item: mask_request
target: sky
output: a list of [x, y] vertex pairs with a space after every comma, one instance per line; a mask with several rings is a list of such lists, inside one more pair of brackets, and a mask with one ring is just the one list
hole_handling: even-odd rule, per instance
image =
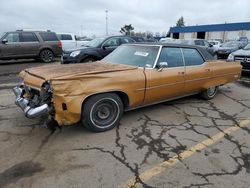
[[141, 32], [150, 31], [154, 33], [158, 32], [162, 33], [168, 31], [170, 27], [175, 25], [178, 19], [183, 16], [186, 25], [197, 25], [221, 23], [244, 22], [250, 22], [250, 0], [124, 0], [58, 0], [0, 0], [0, 34], [7, 31], [11, 31], [19, 29], [48, 29], [60, 33], [73, 33], [77, 35], [82, 35], [91, 37], [92, 35], [101, 36], [106, 34], [105, 16], [106, 16], [105, 10], [108, 10], [108, 34], [119, 34], [120, 28], [127, 24], [132, 24], [135, 32]]

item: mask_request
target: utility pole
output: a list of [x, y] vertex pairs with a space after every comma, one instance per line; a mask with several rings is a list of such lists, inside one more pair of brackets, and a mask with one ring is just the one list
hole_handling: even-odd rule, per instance
[[105, 10], [106, 16], [106, 36], [108, 36], [108, 10]]
[[81, 38], [83, 35], [83, 25], [81, 25]]

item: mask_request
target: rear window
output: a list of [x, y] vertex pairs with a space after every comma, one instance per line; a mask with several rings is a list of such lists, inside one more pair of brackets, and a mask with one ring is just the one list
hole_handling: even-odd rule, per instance
[[68, 34], [58, 34], [59, 41], [60, 40], [72, 40], [72, 36]]
[[204, 63], [204, 61], [202, 57], [199, 52], [195, 49], [183, 48], [182, 51], [183, 49], [183, 53], [185, 61], [185, 65], [187, 66], [191, 66], [200, 65]]
[[49, 32], [42, 32], [44, 33], [39, 33], [43, 40], [46, 41], [58, 41], [58, 39], [55, 33]]

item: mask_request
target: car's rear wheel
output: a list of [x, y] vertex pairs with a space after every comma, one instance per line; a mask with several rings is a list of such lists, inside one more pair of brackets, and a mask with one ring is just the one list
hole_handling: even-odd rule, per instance
[[101, 94], [95, 95], [89, 98], [84, 104], [82, 110], [82, 122], [85, 127], [90, 130], [96, 132], [101, 132], [109, 130], [115, 127], [119, 122], [122, 116], [124, 109], [123, 103], [120, 97], [114, 93], [104, 93], [106, 94]]
[[201, 97], [204, 99], [209, 100], [213, 98], [215, 98], [213, 97], [217, 94], [218, 88], [218, 86], [214, 86], [216, 87], [211, 87], [201, 92]]
[[54, 55], [52, 51], [47, 49], [43, 50], [40, 52], [40, 57], [41, 61], [45, 63], [49, 63], [53, 62], [54, 58]]

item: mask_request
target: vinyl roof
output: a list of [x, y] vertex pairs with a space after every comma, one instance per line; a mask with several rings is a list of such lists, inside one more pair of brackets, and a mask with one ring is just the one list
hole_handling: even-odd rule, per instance
[[242, 22], [240, 23], [229, 23], [221, 24], [203, 25], [192, 26], [180, 27], [171, 27], [170, 29], [170, 33], [181, 33], [198, 32], [203, 32], [220, 31], [229, 31], [246, 30], [250, 30], [250, 22]]

